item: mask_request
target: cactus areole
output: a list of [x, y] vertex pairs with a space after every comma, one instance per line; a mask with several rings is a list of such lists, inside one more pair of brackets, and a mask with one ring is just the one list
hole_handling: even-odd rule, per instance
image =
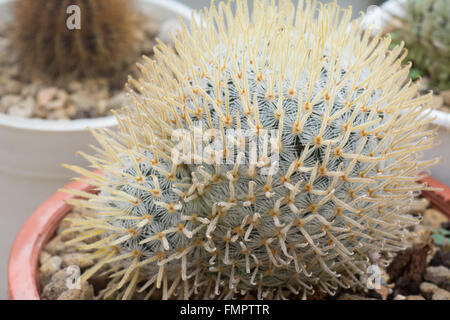
[[111, 281], [100, 296], [105, 298], [118, 291], [122, 299], [132, 298], [134, 291], [146, 292], [149, 299], [158, 290], [163, 298], [231, 299], [250, 292], [259, 298], [284, 298], [288, 295], [304, 297], [318, 291], [333, 294], [339, 287], [364, 286], [371, 253], [380, 252], [382, 261], [388, 262], [393, 253], [402, 248], [410, 234], [407, 228], [419, 220], [407, 214], [411, 199], [425, 187], [417, 182], [421, 177], [420, 173], [439, 160], [421, 161], [419, 152], [433, 146], [436, 130], [427, 128], [430, 95], [417, 97], [417, 86], [408, 80], [409, 65], [401, 65], [406, 53], [402, 45], [389, 50], [390, 39], [363, 28], [358, 20], [351, 21], [351, 10], [301, 0], [296, 7], [291, 1], [281, 0], [277, 6], [270, 1], [255, 1], [251, 17], [244, 1], [237, 1], [237, 11], [233, 12], [229, 3], [218, 3], [201, 13], [201, 19], [180, 29], [171, 47], [159, 42], [154, 61], [148, 60], [141, 66], [141, 78], [128, 81], [134, 107], [117, 111], [118, 131], [93, 130], [101, 146], [95, 155], [82, 154], [102, 175], [79, 167], [67, 166], [76, 172], [91, 178], [90, 183], [100, 190], [98, 194], [69, 191], [86, 199], [70, 201], [75, 205], [96, 209], [96, 218], [73, 221], [73, 228], [85, 231], [72, 243], [79, 243], [81, 249], [94, 249], [99, 262], [83, 274], [84, 281], [100, 269], [111, 272]]

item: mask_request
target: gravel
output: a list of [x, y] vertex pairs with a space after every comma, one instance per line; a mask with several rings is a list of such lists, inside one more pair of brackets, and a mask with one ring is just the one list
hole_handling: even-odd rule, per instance
[[444, 289], [448, 291], [450, 290], [450, 269], [444, 266], [438, 266], [436, 267], [432, 266], [427, 268], [425, 273], [424, 278], [426, 281], [431, 282]]
[[[0, 112], [14, 117], [29, 118], [38, 118], [50, 120], [66, 120], [103, 117], [111, 114], [110, 110], [120, 108], [129, 104], [124, 87], [128, 74], [137, 74], [136, 60], [127, 62], [127, 67], [123, 72], [123, 76], [108, 78], [104, 77], [80, 79], [56, 79], [51, 81], [42, 79], [29, 79], [25, 72], [21, 71], [20, 62], [11, 42], [8, 37], [11, 26], [2, 24], [0, 28], [0, 84]], [[146, 19], [142, 24], [145, 36], [145, 40], [141, 42], [140, 55], [153, 56], [153, 47], [156, 43], [155, 39], [158, 35], [167, 38], [167, 32], [160, 34], [160, 26], [151, 19]]]
[[427, 298], [427, 299], [436, 300], [450, 300], [450, 292], [441, 288], [440, 288], [436, 285], [432, 283], [427, 282], [423, 282], [420, 286], [420, 290], [423, 296]]
[[79, 233], [68, 230], [70, 226], [70, 219], [92, 216], [93, 212], [85, 209], [75, 209], [65, 217], [60, 224], [55, 236], [49, 241], [41, 252], [39, 257], [40, 265], [40, 277], [42, 289], [41, 299], [46, 300], [93, 300], [96, 292], [104, 288], [107, 283], [107, 279], [103, 276], [95, 275], [87, 282], [78, 282], [79, 286], [76, 286], [79, 275], [93, 265], [96, 261], [90, 257], [89, 252], [79, 251], [76, 246], [65, 243], [75, 237]]

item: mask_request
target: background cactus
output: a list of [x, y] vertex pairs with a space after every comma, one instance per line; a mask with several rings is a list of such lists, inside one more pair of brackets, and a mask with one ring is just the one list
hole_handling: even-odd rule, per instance
[[405, 4], [405, 17], [401, 18], [402, 25], [393, 35], [395, 42], [404, 41], [409, 52], [408, 57], [413, 63], [413, 67], [418, 70], [411, 76], [425, 75], [429, 76], [432, 81], [432, 85], [442, 90], [450, 89], [450, 2], [449, 0], [407, 0]]
[[92, 131], [102, 146], [96, 157], [81, 153], [102, 173], [93, 173], [80, 167], [66, 166], [87, 177], [100, 193], [94, 195], [71, 191], [87, 200], [72, 200], [72, 204], [94, 209], [99, 213], [95, 219], [73, 221], [73, 229], [85, 231], [75, 242], [99, 236], [93, 243], [81, 245], [84, 249], [97, 249], [95, 255], [103, 259], [83, 275], [84, 281], [106, 264], [112, 274], [111, 284], [100, 295], [106, 297], [119, 289], [121, 298], [130, 298], [135, 290], [148, 290], [147, 298], [161, 288], [163, 298], [233, 298], [250, 291], [259, 298], [283, 298], [286, 290], [304, 297], [317, 290], [332, 294], [340, 287], [362, 285], [371, 252], [382, 252], [386, 263], [392, 253], [402, 248], [410, 234], [407, 228], [419, 220], [407, 214], [412, 199], [424, 186], [417, 183], [421, 172], [438, 160], [421, 161], [419, 152], [433, 145], [435, 129], [427, 130], [430, 95], [417, 97], [417, 85], [408, 82], [409, 67], [401, 64], [405, 54], [402, 45], [389, 50], [390, 37], [373, 36], [356, 21], [350, 23], [351, 11], [341, 9], [335, 4], [324, 5], [301, 1], [297, 8], [289, 1], [284, 0], [277, 6], [268, 1], [255, 1], [251, 18], [244, 2], [237, 1], [237, 12], [233, 14], [229, 5], [222, 3], [204, 12], [200, 23], [193, 22], [189, 31], [185, 26], [178, 34], [174, 49], [161, 43], [155, 48], [156, 60], [141, 65], [142, 78], [129, 81], [135, 107], [118, 112], [119, 132], [104, 130]]
[[[17, 0], [14, 4], [15, 23], [14, 30], [14, 38], [24, 65], [35, 74], [37, 70], [40, 75], [49, 75], [53, 77], [70, 74], [74, 74], [80, 77], [92, 75], [112, 75], [123, 68], [125, 60], [129, 58], [137, 58], [137, 42], [140, 38], [138, 24], [135, 13], [132, 9], [133, 1], [123, 0]], [[66, 11], [70, 5], [76, 5], [80, 7], [81, 23], [81, 29], [69, 30], [66, 24], [69, 15]]]

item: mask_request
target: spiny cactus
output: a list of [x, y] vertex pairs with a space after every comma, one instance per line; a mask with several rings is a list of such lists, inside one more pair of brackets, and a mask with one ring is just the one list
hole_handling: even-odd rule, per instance
[[[137, 56], [137, 42], [140, 37], [139, 33], [138, 22], [132, 8], [132, 1], [124, 0], [16, 0], [13, 7], [15, 16], [14, 37], [23, 65], [35, 73], [57, 77], [62, 75], [73, 74], [81, 77], [92, 75], [112, 75], [123, 67], [126, 58]], [[67, 8], [72, 5], [77, 5], [80, 9], [81, 28], [72, 30], [68, 28], [66, 23], [69, 18]]]
[[89, 178], [88, 182], [97, 188], [98, 194], [68, 191], [87, 199], [71, 200], [71, 204], [95, 209], [99, 214], [91, 220], [73, 220], [72, 230], [83, 230], [83, 234], [72, 242], [80, 242], [93, 237], [101, 237], [79, 247], [95, 250], [100, 262], [83, 274], [84, 281], [101, 268], [110, 270], [112, 281], [100, 296], [105, 297], [118, 291], [121, 298], [130, 298], [135, 290], [147, 291], [147, 299], [157, 290], [162, 290], [162, 298], [232, 298], [250, 292], [261, 298], [283, 298], [286, 291], [306, 296], [317, 290], [332, 294], [340, 287], [361, 285], [368, 266], [371, 252], [383, 252], [386, 263], [392, 253], [403, 247], [410, 234], [407, 228], [419, 220], [407, 214], [412, 197], [426, 187], [416, 182], [422, 172], [438, 160], [420, 161], [419, 151], [432, 147], [436, 130], [427, 128], [430, 96], [416, 97], [417, 85], [408, 81], [409, 65], [401, 65], [406, 54], [401, 45], [389, 51], [390, 39], [363, 28], [358, 20], [351, 21], [351, 10], [340, 9], [335, 3], [326, 5], [301, 1], [296, 8], [289, 0], [282, 0], [278, 6], [268, 1], [255, 1], [251, 18], [244, 2], [238, 1], [236, 14], [227, 4], [221, 3], [202, 13], [200, 21], [180, 29], [173, 48], [159, 43], [155, 50], [156, 61], [146, 60], [139, 81], [131, 79], [129, 83], [135, 107], [116, 112], [120, 131], [98, 130], [92, 131], [102, 147], [95, 157], [82, 153], [99, 172], [94, 173], [80, 167], [66, 166]]
[[409, 52], [408, 58], [413, 62], [413, 66], [418, 69], [421, 73], [430, 77], [432, 85], [442, 90], [450, 89], [450, 0], [407, 0], [404, 6], [405, 10], [405, 16], [401, 18], [402, 26], [399, 30], [394, 33], [394, 39], [405, 42]]

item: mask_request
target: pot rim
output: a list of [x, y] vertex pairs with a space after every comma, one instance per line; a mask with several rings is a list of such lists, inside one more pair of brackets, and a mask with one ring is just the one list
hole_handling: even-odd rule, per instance
[[[12, 129], [47, 132], [67, 132], [84, 131], [89, 127], [94, 129], [99, 128], [114, 127], [117, 123], [115, 116], [111, 115], [105, 117], [70, 120], [50, 120], [35, 118], [21, 118], [0, 113], [0, 126], [8, 127]], [[192, 19], [193, 10], [187, 6], [174, 0], [138, 0], [147, 4], [158, 6], [161, 8], [169, 10], [175, 13], [176, 16], [188, 21]], [[0, 6], [5, 6], [10, 4], [11, 0], [0, 0]]]
[[[7, 295], [9, 300], [40, 300], [40, 295], [39, 291], [40, 287], [40, 276], [38, 263], [39, 259], [39, 255], [41, 251], [54, 234], [60, 222], [63, 218], [73, 207], [65, 202], [76, 197], [73, 195], [58, 191], [45, 201], [35, 210], [22, 227], [16, 237], [9, 256], [7, 273], [8, 283], [8, 290]], [[84, 191], [89, 191], [93, 186], [75, 180], [64, 187], [66, 189], [74, 189]]]

